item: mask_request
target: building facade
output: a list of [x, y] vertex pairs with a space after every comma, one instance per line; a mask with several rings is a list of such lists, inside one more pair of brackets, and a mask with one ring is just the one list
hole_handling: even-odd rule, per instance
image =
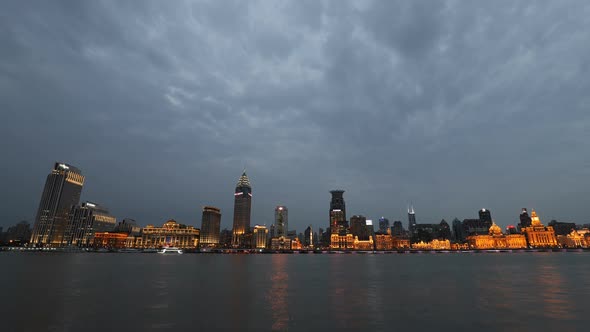
[[219, 246], [220, 242], [220, 236], [221, 214], [220, 209], [212, 206], [204, 206], [202, 213], [202, 217], [200, 233], [200, 247], [215, 247]]
[[412, 243], [411, 247], [413, 248], [411, 249], [424, 250], [449, 250], [451, 249], [451, 245], [449, 240], [443, 240], [433, 239], [433, 240], [429, 242], [425, 242], [421, 241], [417, 243]]
[[541, 222], [539, 218], [534, 210], [532, 210], [531, 215], [531, 225], [528, 227], [524, 227], [522, 231], [526, 237], [528, 246], [532, 248], [539, 248], [558, 247], [557, 240], [553, 228], [550, 226], [544, 226]]
[[287, 236], [289, 228], [288, 227], [288, 211], [287, 207], [283, 206], [276, 206], [274, 212], [274, 224], [275, 228], [274, 229], [275, 234], [273, 235], [276, 237]]
[[506, 235], [502, 234], [501, 228], [493, 222], [488, 235], [474, 235], [467, 237], [467, 241], [469, 249], [477, 249], [481, 250], [490, 249], [519, 249], [527, 247], [526, 239], [524, 235], [518, 234], [512, 234]]
[[239, 179], [234, 192], [234, 210], [232, 234], [232, 246], [236, 248], [244, 247], [248, 246], [245, 236], [250, 230], [251, 207], [252, 197], [252, 188], [248, 177], [245, 170]]
[[172, 219], [167, 221], [160, 227], [154, 227], [153, 225], [149, 225], [143, 228], [141, 236], [137, 244], [139, 247], [148, 248], [173, 247], [178, 247], [184, 249], [193, 249], [198, 247], [199, 241], [200, 230], [191, 226], [189, 226], [178, 223]]
[[382, 233], [387, 233], [390, 227], [390, 224], [388, 219], [382, 216], [379, 220], [378, 222], [379, 228], [379, 232]]
[[79, 169], [71, 165], [63, 163], [56, 162], [51, 172], [47, 177], [37, 213], [31, 237], [31, 243], [37, 246], [47, 246], [58, 247], [63, 245], [70, 212], [72, 208], [78, 204], [84, 182], [84, 177]]
[[108, 209], [95, 203], [89, 202], [84, 202], [82, 205], [73, 207], [70, 214], [69, 222], [67, 227], [63, 245], [67, 246], [88, 247], [92, 246], [95, 233], [107, 232], [111, 232], [114, 230], [116, 223], [116, 218], [109, 213]]
[[263, 249], [267, 248], [268, 230], [269, 229], [265, 226], [259, 225], [255, 225], [253, 230], [252, 241], [252, 248], [257, 249]]
[[393, 242], [393, 238], [390, 232], [383, 233], [378, 231], [375, 235], [375, 249], [378, 250], [393, 250], [394, 248]]

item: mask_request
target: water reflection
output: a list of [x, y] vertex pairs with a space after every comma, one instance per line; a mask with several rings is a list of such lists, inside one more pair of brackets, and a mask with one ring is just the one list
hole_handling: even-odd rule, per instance
[[564, 282], [561, 274], [554, 264], [548, 263], [550, 264], [545, 263], [539, 267], [538, 275], [538, 282], [541, 287], [542, 297], [545, 310], [544, 311], [547, 316], [553, 319], [564, 320], [568, 320], [574, 318], [571, 313], [573, 308], [572, 308], [570, 299], [568, 297], [568, 293], [564, 288]]
[[288, 257], [288, 255], [278, 254], [276, 255], [272, 255], [272, 274], [270, 278], [271, 282], [271, 286], [267, 297], [271, 307], [272, 321], [272, 330], [275, 331], [279, 330], [284, 331], [288, 330], [289, 316], [289, 311], [287, 299], [288, 297], [288, 285], [289, 277], [286, 266]]

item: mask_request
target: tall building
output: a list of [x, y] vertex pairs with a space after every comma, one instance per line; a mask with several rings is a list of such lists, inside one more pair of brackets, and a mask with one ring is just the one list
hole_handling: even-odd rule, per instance
[[353, 236], [357, 236], [360, 240], [368, 240], [367, 228], [366, 226], [367, 222], [366, 217], [365, 217], [361, 215], [355, 215], [350, 218], [350, 232], [351, 232]]
[[489, 222], [491, 227], [492, 219], [490, 210], [483, 208], [478, 212], [479, 214], [479, 219], [484, 222]]
[[330, 208], [329, 212], [331, 233], [340, 233], [345, 232], [347, 227], [346, 216], [346, 210], [345, 203], [343, 197], [344, 190], [332, 190], [330, 192], [332, 196], [330, 203]]
[[410, 234], [411, 235], [414, 231], [416, 224], [416, 219], [415, 212], [413, 206], [414, 205], [410, 205], [408, 209], [408, 230]]
[[390, 226], [389, 221], [387, 218], [383, 217], [382, 216], [379, 220], [379, 232], [383, 233], [387, 233], [387, 229], [388, 230]]
[[252, 190], [249, 179], [244, 170], [236, 186], [234, 194], [234, 212], [233, 223], [232, 246], [235, 247], [246, 247], [249, 245], [245, 241], [245, 236], [250, 230], [251, 203], [252, 199]]
[[252, 248], [257, 249], [264, 249], [267, 247], [268, 231], [267, 226], [255, 225], [253, 230], [252, 241]]
[[303, 245], [306, 247], [313, 247], [315, 243], [314, 242], [314, 235], [311, 224], [305, 229], [304, 234], [304, 238]]
[[200, 247], [214, 247], [219, 245], [220, 241], [220, 232], [221, 214], [220, 209], [212, 206], [204, 206], [202, 213], [202, 220], [200, 232]]
[[404, 231], [402, 222], [400, 221], [394, 221], [393, 225], [391, 228], [391, 232], [393, 236], [401, 236], [405, 235], [405, 231]]
[[71, 209], [78, 204], [84, 182], [84, 177], [79, 169], [71, 165], [63, 163], [56, 162], [51, 172], [47, 177], [37, 213], [31, 239], [31, 243], [40, 246], [50, 246], [57, 247], [63, 244], [70, 213]]
[[457, 218], [455, 218], [452, 223], [452, 231], [455, 242], [462, 243], [466, 240], [466, 237], [464, 233], [463, 226], [462, 222]]
[[88, 247], [92, 246], [95, 233], [109, 232], [114, 230], [116, 223], [116, 218], [109, 213], [108, 209], [92, 202], [85, 202], [80, 206], [76, 206], [72, 208], [68, 225], [67, 226], [63, 244], [69, 246]]
[[287, 236], [288, 230], [288, 211], [287, 207], [283, 206], [278, 206], [275, 208], [274, 229], [274, 237]]
[[528, 227], [524, 227], [522, 231], [526, 237], [527, 242], [530, 247], [534, 248], [538, 248], [557, 247], [558, 245], [557, 241], [553, 227], [549, 226], [544, 226], [541, 222], [539, 218], [534, 210], [532, 210], [531, 217], [531, 225]]
[[15, 225], [8, 228], [5, 234], [2, 233], [2, 229], [0, 226], [0, 243], [5, 242], [12, 246], [23, 245], [29, 242], [31, 235], [31, 229], [30, 224], [26, 221], [21, 221]]
[[524, 229], [526, 227], [530, 227], [531, 225], [531, 218], [528, 213], [526, 208], [522, 208], [519, 218], [520, 220], [519, 226], [518, 224], [520, 230]]

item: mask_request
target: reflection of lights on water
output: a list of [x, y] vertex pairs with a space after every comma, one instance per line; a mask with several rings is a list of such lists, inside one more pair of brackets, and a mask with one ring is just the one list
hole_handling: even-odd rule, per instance
[[289, 319], [287, 296], [288, 296], [288, 274], [286, 270], [286, 261], [287, 257], [284, 255], [273, 255], [272, 260], [272, 264], [271, 287], [267, 296], [272, 310], [272, 316], [273, 320], [272, 325], [272, 330], [282, 330], [287, 328]]

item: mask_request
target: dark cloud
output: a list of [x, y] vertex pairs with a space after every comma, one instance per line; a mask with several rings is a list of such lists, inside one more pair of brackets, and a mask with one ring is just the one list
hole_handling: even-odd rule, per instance
[[118, 218], [133, 217], [143, 224], [158, 223], [172, 217], [189, 224], [200, 225], [200, 207], [209, 203], [221, 207], [223, 225], [230, 228], [233, 210], [231, 194], [242, 168], [246, 167], [254, 187], [253, 223], [272, 223], [274, 205], [285, 204], [290, 208], [290, 224], [299, 231], [309, 224], [325, 228], [330, 189], [344, 188], [349, 213], [405, 220], [406, 203], [413, 201], [421, 222], [474, 217], [480, 207], [489, 208], [500, 225], [516, 223], [519, 207], [535, 207], [544, 221], [554, 219], [590, 222], [583, 206], [589, 194], [590, 158], [586, 146], [590, 138], [589, 23], [590, 7], [580, 2], [525, 2], [295, 1], [221, 1], [120, 3], [107, 1], [22, 4], [16, 0], [0, 4], [0, 96], [3, 188], [1, 194], [0, 225], [9, 225], [23, 218], [33, 220], [46, 174], [55, 159], [78, 165], [88, 178], [82, 197], [106, 204]]

